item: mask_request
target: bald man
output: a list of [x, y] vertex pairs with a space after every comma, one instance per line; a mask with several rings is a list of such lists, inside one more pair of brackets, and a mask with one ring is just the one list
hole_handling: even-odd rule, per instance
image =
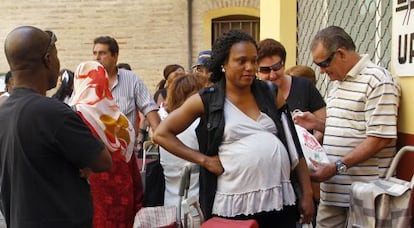
[[8, 227], [91, 227], [93, 210], [89, 186], [85, 177], [85, 170], [89, 169], [96, 172], [109, 170], [113, 164], [109, 153], [101, 142], [93, 136], [89, 129], [83, 122], [80, 117], [67, 106], [58, 100], [46, 97], [46, 91], [54, 87], [59, 73], [60, 65], [55, 44], [57, 40], [53, 32], [41, 30], [35, 27], [23, 26], [15, 29], [8, 34], [5, 43], [5, 52], [14, 80], [14, 89], [10, 96], [2, 106], [0, 110], [0, 208], [5, 217]]

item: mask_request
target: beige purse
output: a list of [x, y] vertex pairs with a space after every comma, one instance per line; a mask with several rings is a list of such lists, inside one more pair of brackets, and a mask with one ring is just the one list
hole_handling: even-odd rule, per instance
[[412, 187], [414, 183], [414, 178], [409, 182], [392, 177], [400, 159], [406, 151], [410, 151], [414, 152], [414, 147], [410, 146], [406, 146], [401, 149], [394, 158], [385, 178], [372, 182], [367, 183], [363, 182], [356, 182], [352, 184], [351, 191], [351, 203], [348, 224], [348, 228], [353, 227], [375, 228], [380, 227], [405, 227], [403, 228], [410, 227], [411, 221], [411, 199], [410, 201]]

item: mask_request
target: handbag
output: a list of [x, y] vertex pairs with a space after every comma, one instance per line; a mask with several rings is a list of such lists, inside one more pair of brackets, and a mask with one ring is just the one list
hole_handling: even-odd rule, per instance
[[156, 227], [173, 228], [178, 227], [176, 220], [176, 206], [158, 206], [156, 207], [144, 207], [136, 214], [133, 227], [136, 228], [151, 228]]
[[410, 227], [411, 219], [411, 191], [414, 181], [413, 177], [410, 184], [410, 182], [391, 177], [394, 173], [396, 167], [403, 154], [407, 151], [414, 151], [414, 147], [408, 147], [408, 146], [401, 149], [394, 158], [385, 178], [370, 182], [354, 182], [351, 187], [351, 201], [349, 213], [348, 227], [376, 227]]
[[[154, 151], [155, 146], [151, 143], [149, 146], [145, 146], [143, 152], [143, 162], [141, 172], [141, 177], [143, 185], [144, 194], [142, 203], [144, 207], [151, 207], [160, 206], [164, 205], [165, 181], [162, 164], [161, 166], [160, 162], [160, 158], [158, 148]], [[146, 159], [150, 156], [154, 159], [148, 163]]]
[[[200, 207], [198, 201], [197, 197], [192, 197], [188, 198], [188, 192], [190, 185], [191, 174], [192, 164], [186, 165], [182, 168], [181, 175], [180, 185], [178, 194], [180, 198], [177, 205], [173, 206], [165, 206], [147, 207], [143, 207], [135, 216], [133, 228], [146, 228], [161, 227], [165, 228], [184, 227], [199, 227], [199, 224], [204, 221], [204, 217]], [[194, 215], [191, 209], [193, 208], [196, 210], [198, 215]], [[181, 214], [185, 215], [183, 221], [182, 219]]]

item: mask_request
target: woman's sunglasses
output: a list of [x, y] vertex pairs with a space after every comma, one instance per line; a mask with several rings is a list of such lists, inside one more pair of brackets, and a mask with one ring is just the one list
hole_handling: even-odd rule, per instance
[[262, 66], [258, 67], [258, 72], [266, 74], [270, 73], [273, 69], [273, 71], [278, 71], [280, 69], [284, 66], [284, 62], [283, 61], [279, 61], [279, 62], [271, 66]]

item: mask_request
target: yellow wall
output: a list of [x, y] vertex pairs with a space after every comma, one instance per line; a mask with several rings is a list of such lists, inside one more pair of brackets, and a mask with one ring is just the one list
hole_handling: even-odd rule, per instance
[[403, 133], [410, 134], [414, 134], [414, 77], [400, 77], [399, 79], [402, 90], [402, 94], [399, 113], [399, 120], [398, 131]]
[[203, 39], [204, 49], [211, 49], [211, 42], [212, 44], [211, 36], [212, 38], [211, 29], [211, 23], [213, 19], [218, 18], [223, 16], [234, 15], [235, 13], [239, 15], [246, 15], [251, 16], [260, 17], [259, 9], [254, 8], [242, 7], [227, 7], [229, 8], [224, 8], [212, 10], [205, 13], [203, 19]]
[[297, 23], [296, 25], [297, 18], [296, 20], [297, 14], [296, 16], [297, 8], [296, 1], [286, 0], [261, 0], [260, 3], [261, 10], [260, 13], [260, 22], [261, 26], [260, 33], [260, 39], [272, 38], [281, 42], [285, 46], [287, 53], [286, 69], [296, 64], [296, 41], [297, 43], [296, 35]]

